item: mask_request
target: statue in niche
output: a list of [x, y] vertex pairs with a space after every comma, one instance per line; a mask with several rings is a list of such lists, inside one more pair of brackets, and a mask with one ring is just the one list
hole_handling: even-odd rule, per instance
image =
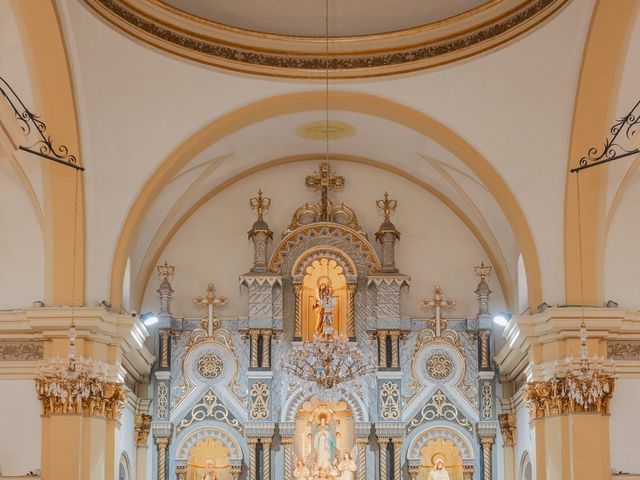
[[335, 452], [335, 436], [332, 427], [327, 424], [327, 416], [322, 416], [313, 432], [313, 445], [316, 456], [315, 466], [317, 470], [330, 470], [333, 468]]
[[346, 452], [343, 455], [343, 459], [339, 462], [338, 466], [338, 470], [340, 473], [339, 480], [354, 480], [357, 468], [356, 464], [352, 458], [350, 453]]
[[435, 463], [435, 465], [431, 472], [429, 473], [428, 480], [450, 480], [449, 476], [445, 468], [444, 461], [440, 458], [438, 458]]
[[334, 291], [331, 285], [330, 279], [324, 277], [318, 286], [318, 291], [316, 301], [312, 308], [318, 312], [315, 328], [315, 334], [318, 339], [327, 339], [332, 337], [334, 333], [334, 321], [333, 314], [334, 308], [337, 304], [337, 300], [334, 296]]
[[215, 462], [211, 459], [207, 459], [205, 463], [205, 472], [203, 477], [202, 480], [218, 480], [218, 478], [215, 472]]
[[311, 473], [309, 469], [304, 463], [301, 459], [297, 459], [296, 468], [294, 469], [293, 476], [296, 480], [310, 480]]

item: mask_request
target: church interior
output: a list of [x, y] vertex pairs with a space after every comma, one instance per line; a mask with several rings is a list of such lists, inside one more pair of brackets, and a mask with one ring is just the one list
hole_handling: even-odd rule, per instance
[[640, 250], [640, 0], [0, 0], [0, 479], [95, 480], [640, 480]]

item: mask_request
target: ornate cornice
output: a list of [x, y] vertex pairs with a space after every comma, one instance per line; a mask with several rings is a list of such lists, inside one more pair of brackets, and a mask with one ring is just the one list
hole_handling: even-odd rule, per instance
[[[303, 78], [324, 78], [326, 67], [324, 52], [324, 38], [288, 36], [255, 32], [220, 24], [185, 13], [156, 0], [84, 0], [88, 5], [107, 21], [135, 38], [162, 50], [196, 62], [241, 72], [271, 76]], [[485, 6], [448, 19], [419, 27], [393, 32], [369, 35], [330, 38], [331, 57], [329, 62], [332, 78], [358, 78], [396, 74], [430, 68], [470, 57], [504, 44], [542, 23], [561, 8], [569, 0], [496, 0]]]

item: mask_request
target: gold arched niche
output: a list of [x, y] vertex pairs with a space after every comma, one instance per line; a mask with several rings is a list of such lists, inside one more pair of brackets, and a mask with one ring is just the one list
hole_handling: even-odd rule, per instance
[[330, 285], [333, 289], [333, 293], [336, 303], [333, 309], [333, 322], [334, 331], [339, 338], [347, 340], [348, 334], [347, 309], [348, 300], [348, 286], [343, 267], [338, 264], [336, 260], [324, 257], [316, 260], [306, 267], [298, 300], [301, 304], [301, 310], [303, 314], [302, 325], [302, 341], [312, 341], [316, 336], [321, 334], [320, 313], [320, 308], [318, 304], [318, 287], [324, 283]]
[[460, 451], [451, 440], [440, 438], [436, 438], [429, 441], [420, 451], [420, 466], [417, 480], [427, 480], [430, 472], [434, 467], [436, 461], [441, 458], [444, 462], [446, 471], [447, 471], [451, 480], [463, 480], [463, 464]]
[[200, 480], [204, 477], [206, 462], [210, 460], [214, 461], [214, 470], [218, 480], [231, 480], [229, 453], [227, 446], [220, 441], [210, 438], [199, 440], [191, 449], [188, 457], [187, 470], [187, 480]]

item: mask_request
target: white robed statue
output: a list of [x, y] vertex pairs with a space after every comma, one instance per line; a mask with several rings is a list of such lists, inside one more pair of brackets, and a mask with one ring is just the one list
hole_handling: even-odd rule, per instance
[[313, 444], [316, 455], [316, 460], [315, 465], [318, 470], [331, 468], [333, 466], [335, 447], [335, 439], [331, 427], [327, 423], [327, 419], [321, 416], [319, 424], [316, 427], [313, 434]]
[[430, 473], [429, 472], [428, 480], [451, 480], [445, 468], [444, 461], [441, 459], [437, 459], [434, 467]]
[[340, 473], [339, 480], [354, 480], [357, 469], [356, 464], [349, 453], [345, 452], [343, 455], [343, 459], [339, 462], [338, 466], [338, 470]]

